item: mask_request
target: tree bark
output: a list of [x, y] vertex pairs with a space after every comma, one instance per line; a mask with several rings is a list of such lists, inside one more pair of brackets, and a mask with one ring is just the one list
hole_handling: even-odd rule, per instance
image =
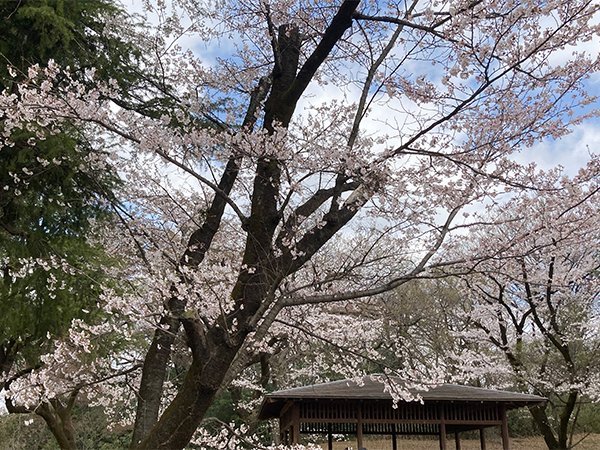
[[[145, 358], [140, 385], [134, 430], [131, 447], [135, 448], [148, 433], [158, 419], [167, 367], [171, 353], [171, 349], [180, 326], [180, 317], [185, 307], [185, 302], [174, 296], [169, 301], [168, 308], [170, 315], [163, 316], [161, 320], [161, 327], [156, 329], [152, 342]], [[233, 154], [228, 161], [218, 186], [223, 195], [215, 195], [204, 222], [190, 237], [186, 251], [180, 261], [180, 265], [191, 267], [200, 265], [218, 229], [227, 203], [224, 195], [229, 195], [235, 183], [239, 170], [241, 160], [237, 155]], [[249, 106], [244, 120], [243, 127], [252, 128], [256, 120], [256, 111], [269, 89], [271, 83], [268, 79], [262, 78], [252, 93]]]
[[62, 450], [76, 450], [75, 431], [72, 420], [72, 404], [65, 406], [61, 404], [58, 400], [52, 400], [50, 403], [46, 402], [41, 404], [34, 412], [43, 418], [56, 440]]
[[578, 397], [578, 391], [571, 391], [568, 396], [567, 401], [562, 411], [560, 416], [558, 436], [558, 442], [561, 449], [567, 449], [569, 440], [569, 423], [574, 410], [577, 403]]
[[558, 450], [560, 449], [558, 441], [550, 424], [546, 411], [546, 405], [539, 405], [530, 407], [529, 406], [529, 410], [533, 418], [535, 423], [542, 435], [547, 446], [549, 450]]
[[4, 375], [9, 373], [12, 366], [19, 347], [13, 339], [3, 342], [0, 346], [0, 375]]
[[42, 418], [50, 430], [59, 446], [62, 450], [76, 450], [75, 441], [75, 429], [73, 425], [73, 419], [71, 415], [78, 391], [74, 391], [69, 397], [68, 404], [64, 405], [58, 400], [52, 400], [41, 404], [33, 411], [22, 406], [15, 405], [8, 399], [6, 399], [6, 408], [10, 414], [36, 414]]
[[182, 449], [188, 444], [211, 404], [239, 347], [224, 345], [227, 339], [224, 335], [225, 332], [217, 328], [211, 330], [207, 339], [208, 344], [204, 358], [195, 358], [185, 378], [183, 385], [177, 395], [164, 412], [159, 421], [152, 429], [151, 433], [136, 447], [141, 450], [165, 450]]
[[[188, 444], [221, 386], [229, 368], [250, 331], [254, 313], [259, 311], [264, 302], [272, 302], [274, 289], [289, 272], [283, 272], [274, 264], [273, 241], [275, 231], [281, 219], [278, 207], [280, 164], [276, 157], [264, 156], [258, 160], [253, 187], [250, 217], [244, 225], [247, 232], [247, 237], [242, 261], [244, 269], [240, 272], [232, 293], [234, 310], [209, 327], [199, 321], [175, 316], [184, 326], [193, 357], [192, 364], [178, 393], [160, 418], [139, 445], [133, 442], [133, 447], [139, 449], [179, 449]], [[297, 102], [316, 72], [347, 28], [351, 25], [352, 15], [359, 2], [346, 0], [340, 7], [316, 48], [297, 74], [301, 40], [298, 31], [294, 26], [280, 26], [277, 44], [274, 48], [276, 63], [273, 70], [271, 92], [265, 104], [264, 128], [269, 132], [273, 132], [276, 125], [286, 127], [290, 121]], [[218, 228], [218, 221], [216, 228], [210, 228], [213, 234]], [[156, 345], [155, 351], [162, 350]]]
[[[72, 411], [79, 393], [79, 389], [75, 389], [68, 397], [65, 404], [64, 404], [57, 398], [41, 403], [34, 411], [24, 406], [15, 405], [9, 397], [5, 398], [5, 403], [7, 411], [11, 414], [36, 414], [43, 418], [57, 442], [60, 448], [64, 450], [76, 450], [75, 436], [76, 436], [72, 418]], [[38, 368], [40, 366], [33, 366], [22, 370], [12, 377], [4, 382], [3, 389], [8, 390], [12, 382]]]
[[160, 324], [165, 328], [157, 328], [145, 358], [142, 373], [138, 395], [135, 424], [132, 439], [132, 449], [136, 446], [147, 434], [158, 419], [167, 367], [175, 337], [179, 330], [180, 323], [178, 318], [172, 317], [163, 317]]
[[[163, 316], [160, 327], [156, 329], [153, 340], [145, 358], [139, 392], [134, 431], [132, 439], [132, 449], [141, 441], [158, 419], [167, 367], [170, 358], [172, 346], [180, 327], [180, 319], [185, 309], [186, 303], [177, 296], [175, 291], [168, 304], [169, 316]], [[181, 266], [198, 266], [202, 261], [219, 227], [227, 201], [216, 193], [204, 223], [189, 239], [187, 249], [180, 261]], [[218, 186], [227, 196], [232, 189], [239, 170], [239, 159], [231, 156]]]

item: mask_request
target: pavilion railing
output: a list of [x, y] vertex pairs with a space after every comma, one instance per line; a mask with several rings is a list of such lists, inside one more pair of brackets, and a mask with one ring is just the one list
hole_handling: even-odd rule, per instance
[[499, 406], [494, 403], [474, 403], [465, 408], [465, 404], [445, 403], [424, 405], [420, 403], [404, 403], [397, 408], [390, 408], [390, 402], [353, 402], [320, 401], [316, 402], [299, 402], [299, 417], [302, 422], [313, 423], [321, 422], [326, 423], [355, 423], [360, 415], [362, 423], [406, 423], [417, 422], [425, 424], [430, 423], [439, 423], [442, 419], [449, 424], [456, 423], [489, 424], [501, 422], [502, 418]]

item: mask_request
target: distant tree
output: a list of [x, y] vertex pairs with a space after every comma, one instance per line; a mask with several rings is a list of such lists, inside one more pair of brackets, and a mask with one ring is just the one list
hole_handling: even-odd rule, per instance
[[475, 328], [465, 332], [463, 338], [479, 343], [487, 343], [490, 353], [473, 354], [473, 360], [464, 354], [463, 363], [470, 362], [479, 377], [488, 373], [497, 378], [503, 367], [510, 375], [507, 382], [521, 390], [533, 392], [549, 399], [548, 405], [531, 407], [530, 412], [549, 449], [568, 449], [574, 445], [573, 434], [578, 428], [578, 411], [583, 403], [600, 400], [600, 255], [600, 202], [597, 182], [593, 181], [586, 189], [579, 189], [568, 183], [560, 190], [519, 197], [493, 211], [502, 224], [482, 228], [481, 232], [471, 232], [465, 251], [467, 255], [476, 247], [485, 245], [490, 258], [471, 267], [463, 280], [467, 289], [463, 291], [472, 305], [468, 317]]

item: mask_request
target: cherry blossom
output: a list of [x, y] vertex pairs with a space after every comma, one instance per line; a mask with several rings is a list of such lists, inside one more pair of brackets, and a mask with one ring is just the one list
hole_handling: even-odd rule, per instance
[[[558, 139], [596, 113], [586, 80], [599, 69], [598, 54], [569, 52], [598, 35], [598, 6], [585, 0], [442, 2], [363, 2], [225, 1], [200, 3], [184, 1], [146, 3], [145, 15], [157, 18], [145, 32], [109, 23], [107, 33], [124, 30], [148, 53], [148, 67], [162, 82], [136, 94], [150, 102], [158, 89], [174, 100], [160, 115], [118, 101], [114, 84], [97, 82], [92, 69], [80, 80], [52, 62], [46, 67], [33, 66], [15, 93], [0, 94], [3, 145], [10, 145], [12, 132], [27, 130], [38, 140], [58, 131], [65, 121], [81, 130], [96, 150], [89, 163], [92, 168], [115, 167], [123, 181], [112, 206], [116, 220], [110, 229], [99, 227], [92, 238], [123, 263], [113, 271], [119, 287], [106, 285], [100, 306], [110, 318], [106, 323], [74, 324], [71, 332], [44, 361], [44, 367], [13, 383], [10, 395], [28, 405], [107, 378], [116, 385], [121, 377], [136, 376], [137, 402], [133, 448], [183, 448], [192, 439], [219, 390], [240, 375], [260, 354], [270, 352], [280, 335], [294, 336], [300, 327], [340, 345], [356, 345], [369, 357], [377, 357], [360, 338], [379, 327], [378, 320], [338, 313], [344, 307], [351, 313], [357, 301], [380, 296], [418, 277], [427, 277], [458, 262], [504, 261], [502, 227], [463, 257], [451, 251], [469, 228], [491, 219], [460, 214], [514, 197], [523, 217], [534, 204], [522, 191], [556, 189], [558, 172], [544, 173], [516, 162], [514, 155], [548, 139]], [[574, 221], [558, 197], [547, 196], [553, 227], [538, 239], [565, 241], [587, 217], [573, 198], [592, 211], [592, 186], [598, 174], [597, 155], [591, 155], [590, 164], [577, 178], [561, 185], [579, 216]], [[88, 352], [105, 333], [127, 341], [139, 335], [143, 349], [97, 352], [87, 361]], [[427, 367], [404, 364], [406, 384], [415, 385]], [[522, 223], [518, 241], [546, 229], [544, 223]], [[186, 372], [181, 383], [166, 384], [168, 368], [176, 364]], [[16, 194], [34, 168], [25, 168], [6, 189]], [[359, 369], [350, 357], [334, 371], [346, 377]], [[328, 91], [336, 98], [320, 101], [309, 95]], [[178, 45], [183, 38], [195, 46], [198, 56]], [[494, 224], [513, 223], [511, 215], [497, 215]], [[40, 153], [40, 164], [62, 164]]]

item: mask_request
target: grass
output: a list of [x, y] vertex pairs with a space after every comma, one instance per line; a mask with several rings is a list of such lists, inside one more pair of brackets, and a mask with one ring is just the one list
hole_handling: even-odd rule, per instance
[[[398, 450], [437, 450], [439, 447], [438, 441], [433, 439], [398, 438]], [[548, 450], [545, 444], [542, 437], [528, 437], [526, 438], [511, 438], [511, 450]], [[391, 438], [383, 439], [369, 439], [367, 438], [363, 444], [367, 450], [392, 450]], [[596, 450], [600, 449], [600, 434], [591, 434], [584, 439], [581, 443], [573, 448], [576, 450]], [[492, 435], [486, 438], [486, 450], [502, 450], [502, 446], [500, 438]], [[461, 450], [479, 450], [480, 448], [478, 439], [461, 439]], [[334, 442], [334, 450], [343, 450], [350, 447], [354, 450], [357, 450], [356, 441], [347, 441], [343, 442]], [[447, 450], [454, 450], [455, 448], [453, 436], [448, 435]], [[322, 449], [327, 450], [327, 444], [321, 444]], [[576, 435], [574, 442], [578, 440]]]

